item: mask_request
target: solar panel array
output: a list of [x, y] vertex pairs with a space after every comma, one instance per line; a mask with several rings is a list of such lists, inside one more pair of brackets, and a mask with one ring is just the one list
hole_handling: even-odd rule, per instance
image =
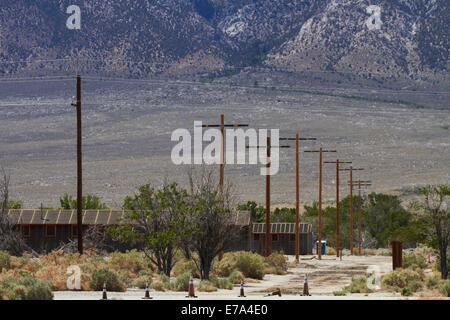
[[[8, 215], [13, 222], [24, 225], [77, 225], [77, 210], [50, 210], [30, 209], [19, 209], [17, 210], [9, 210]], [[82, 210], [82, 223], [85, 225], [105, 225], [118, 224], [127, 212], [123, 210]]]
[[[270, 233], [285, 234], [295, 234], [295, 223], [271, 223], [270, 226]], [[252, 232], [256, 234], [265, 234], [266, 227], [266, 223], [254, 223], [253, 225]], [[301, 223], [299, 223], [299, 233], [309, 233], [313, 230], [311, 224]]]

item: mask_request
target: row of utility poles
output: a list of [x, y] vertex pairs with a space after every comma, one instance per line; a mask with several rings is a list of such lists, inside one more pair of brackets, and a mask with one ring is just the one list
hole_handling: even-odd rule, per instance
[[[353, 252], [353, 171], [359, 171], [364, 169], [354, 167], [340, 169], [339, 164], [351, 164], [351, 161], [341, 161], [338, 159], [334, 162], [325, 161], [324, 163], [336, 163], [336, 254], [339, 255], [340, 244], [339, 241], [339, 171], [350, 171], [350, 177], [350, 245], [351, 255]], [[298, 132], [295, 137], [288, 137], [280, 138], [280, 141], [296, 141], [296, 212], [295, 235], [295, 256], [296, 262], [299, 262], [299, 231], [300, 197], [300, 163], [299, 159], [300, 155], [299, 141], [314, 141], [318, 138], [304, 137], [300, 137]], [[270, 165], [271, 149], [275, 147], [271, 143], [271, 138], [268, 136], [266, 145], [248, 146], [246, 148], [266, 148], [267, 161], [266, 166], [267, 173], [266, 178], [265, 237], [265, 257], [269, 256], [271, 252], [270, 207]], [[306, 153], [319, 153], [319, 180], [318, 193], [319, 197], [318, 210], [318, 259], [321, 260], [322, 218], [322, 175], [323, 153], [336, 153], [336, 150], [325, 150], [321, 147], [317, 150], [305, 150]], [[224, 127], [248, 127], [248, 124], [224, 124], [224, 114], [220, 114], [220, 124], [206, 124], [202, 127], [221, 127], [221, 150], [219, 172], [219, 193], [222, 192], [224, 180]], [[359, 253], [361, 253], [361, 221], [360, 216], [361, 198], [360, 196], [359, 201]], [[367, 186], [371, 184], [360, 184], [367, 181], [359, 181], [359, 191], [363, 185]], [[278, 145], [277, 148], [291, 148], [287, 145]], [[220, 261], [221, 255], [218, 256]]]
[[[76, 103], [71, 105], [76, 107], [77, 119], [77, 224], [78, 252], [83, 255], [82, 202], [82, 139], [81, 78], [78, 74], [76, 77]], [[338, 168], [340, 164], [351, 164], [351, 161], [340, 161], [338, 158], [335, 162], [325, 161], [325, 163], [336, 163], [336, 248], [337, 256], [340, 248], [339, 237], [339, 171], [350, 171], [350, 249], [352, 255], [353, 253], [353, 187], [355, 184], [353, 181], [353, 171], [358, 171], [364, 169], [351, 167], [342, 169]], [[299, 141], [313, 141], [317, 138], [301, 137], [297, 133], [295, 137], [279, 138], [283, 141], [296, 141], [296, 212], [295, 235], [295, 256], [296, 262], [299, 262], [299, 233], [300, 187], [300, 163], [299, 158], [300, 154]], [[267, 149], [267, 154], [266, 196], [265, 247], [265, 257], [269, 256], [271, 252], [270, 208], [270, 164], [271, 150], [274, 146], [271, 145], [271, 138], [268, 136], [266, 146], [254, 146], [254, 147]], [[336, 153], [336, 150], [325, 150], [321, 147], [317, 150], [305, 150], [306, 153], [319, 153], [319, 178], [318, 195], [319, 199], [318, 210], [318, 259], [321, 260], [322, 218], [322, 163], [323, 153]], [[224, 183], [224, 139], [224, 129], [227, 127], [248, 127], [248, 124], [225, 124], [224, 115], [220, 114], [220, 124], [206, 124], [202, 127], [216, 127], [220, 128], [221, 136], [221, 148], [219, 172], [219, 200], [222, 196]], [[371, 186], [370, 181], [358, 181], [359, 201], [359, 253], [361, 253], [361, 187], [366, 186]], [[291, 148], [287, 144], [276, 148]]]

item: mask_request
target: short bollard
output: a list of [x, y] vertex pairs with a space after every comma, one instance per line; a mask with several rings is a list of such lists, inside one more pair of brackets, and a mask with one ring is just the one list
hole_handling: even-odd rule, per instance
[[152, 299], [152, 297], [150, 297], [149, 288], [149, 284], [150, 283], [146, 282], [145, 295], [142, 299]]
[[105, 282], [103, 286], [103, 290], [102, 299], [100, 300], [107, 300], [107, 293], [106, 288], [106, 284]]
[[239, 297], [246, 297], [244, 293], [244, 282], [245, 281], [241, 280], [240, 287], [240, 293]]
[[189, 281], [189, 287], [188, 296], [185, 297], [188, 298], [197, 298], [197, 296], [195, 296], [194, 285], [193, 281], [193, 277], [191, 274]]
[[310, 296], [309, 291], [308, 281], [308, 277], [307, 274], [305, 274], [304, 281], [303, 296]]

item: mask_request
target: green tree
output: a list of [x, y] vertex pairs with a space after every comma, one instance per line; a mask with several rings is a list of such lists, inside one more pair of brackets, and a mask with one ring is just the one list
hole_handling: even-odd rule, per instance
[[407, 236], [411, 234], [410, 223], [413, 215], [403, 207], [398, 196], [372, 192], [374, 193], [369, 194], [365, 207], [364, 218], [364, 226], [373, 239], [376, 239], [376, 247], [385, 247], [389, 245], [392, 240], [399, 240], [403, 241], [412, 240], [413, 236]]
[[418, 188], [418, 190], [422, 196], [422, 200], [416, 200], [411, 203], [411, 207], [414, 211], [416, 220], [421, 226], [419, 232], [422, 236], [422, 241], [437, 250], [442, 274], [442, 279], [447, 279], [448, 275], [447, 256], [447, 252], [450, 241], [450, 212], [449, 207], [450, 185], [440, 185], [436, 186], [428, 185], [427, 186]]
[[265, 221], [265, 209], [263, 206], [259, 205], [254, 201], [249, 201], [245, 204], [241, 204], [237, 206], [237, 210], [249, 210], [251, 214], [252, 220], [252, 221], [257, 223]]
[[271, 214], [271, 222], [278, 222], [295, 223], [296, 219], [296, 212], [295, 208], [290, 208], [285, 207], [281, 208], [276, 208]]
[[[82, 196], [82, 209], [100, 210], [104, 209], [108, 209], [108, 208], [105, 203], [101, 203], [98, 197], [93, 195], [88, 195], [86, 196]], [[77, 209], [77, 199], [72, 199], [74, 198], [66, 193], [63, 197], [60, 197], [60, 200], [61, 208], [66, 210]]]
[[193, 230], [187, 220], [188, 216], [186, 213], [189, 203], [188, 195], [185, 189], [180, 189], [176, 183], [173, 183], [156, 189], [147, 184], [138, 188], [139, 192], [132, 197], [127, 195], [124, 200], [123, 209], [131, 211], [125, 217], [122, 224], [107, 228], [109, 233], [123, 242], [131, 242], [136, 241], [143, 244], [144, 252], [147, 258], [155, 264], [160, 272], [170, 276], [170, 273], [175, 263], [175, 250], [181, 239], [187, 236]]

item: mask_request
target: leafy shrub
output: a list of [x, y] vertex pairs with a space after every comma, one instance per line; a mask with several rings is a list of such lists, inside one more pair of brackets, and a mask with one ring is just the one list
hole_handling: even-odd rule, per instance
[[274, 252], [269, 255], [266, 260], [269, 266], [273, 266], [274, 267], [278, 270], [287, 271], [288, 268], [287, 263], [288, 259], [283, 255], [279, 253]]
[[233, 285], [229, 279], [227, 278], [219, 278], [216, 276], [211, 276], [210, 278], [210, 282], [216, 287], [220, 289], [226, 289], [231, 290], [233, 289]]
[[214, 273], [218, 276], [226, 277], [230, 275], [236, 267], [236, 263], [238, 258], [238, 256], [241, 252], [228, 252], [223, 255], [222, 261], [218, 261], [214, 264], [213, 269]]
[[154, 289], [156, 291], [165, 291], [165, 284], [160, 280], [156, 280], [151, 283], [150, 288]]
[[188, 272], [185, 272], [177, 277], [172, 287], [173, 290], [178, 291], [188, 291], [189, 287], [189, 283], [190, 275], [192, 275]]
[[66, 270], [58, 266], [53, 265], [49, 265], [43, 267], [36, 272], [35, 276], [37, 280], [44, 280], [48, 281], [51, 285], [51, 290], [55, 291], [67, 290], [67, 279], [69, 275], [66, 275]]
[[381, 282], [382, 286], [388, 289], [391, 289], [395, 291], [398, 291], [403, 288], [407, 288], [410, 283], [414, 281], [423, 282], [423, 275], [416, 271], [409, 268], [405, 269], [399, 268], [389, 273], [384, 275]]
[[450, 279], [446, 279], [448, 280], [442, 281], [442, 283], [439, 287], [439, 290], [441, 294], [445, 297], [450, 297]]
[[425, 256], [418, 254], [410, 254], [408, 255], [403, 255], [402, 258], [402, 263], [404, 268], [410, 268], [414, 269], [419, 268], [424, 269], [427, 265], [427, 261]]
[[326, 255], [336, 255], [336, 250], [334, 248], [327, 246], [326, 249]]
[[437, 289], [439, 285], [440, 281], [440, 280], [439, 276], [432, 274], [434, 275], [427, 276], [425, 280], [425, 285], [426, 283], [427, 288], [432, 289]]
[[402, 288], [401, 291], [401, 295], [404, 296], [411, 296], [413, 295], [411, 289], [408, 287], [404, 288]]
[[410, 281], [407, 288], [410, 289], [411, 292], [416, 292], [422, 289], [423, 287], [423, 281], [415, 280], [411, 280], [413, 281]]
[[241, 280], [245, 280], [243, 279], [245, 278], [243, 273], [237, 270], [235, 270], [229, 275], [228, 280], [233, 284], [240, 284]]
[[333, 291], [333, 295], [336, 296], [345, 296], [347, 295], [347, 291], [343, 289], [344, 290], [338, 291]]
[[241, 252], [238, 257], [235, 265], [236, 269], [240, 271], [247, 277], [258, 279], [262, 279], [264, 275], [263, 270], [265, 267], [264, 258], [258, 254], [256, 254], [249, 252]]
[[344, 290], [351, 293], [368, 293], [373, 291], [367, 287], [367, 277], [365, 276], [360, 276], [358, 277], [353, 277], [350, 285], [345, 287]]
[[6, 251], [0, 251], [0, 271], [3, 269], [8, 269], [10, 268], [11, 258], [10, 254]]
[[53, 300], [53, 294], [50, 288], [50, 283], [47, 281], [41, 281], [29, 276], [17, 279], [9, 276], [0, 279], [0, 294], [8, 299], [13, 300]]
[[143, 253], [139, 252], [135, 249], [123, 253], [119, 252], [115, 252], [111, 253], [108, 262], [111, 268], [117, 271], [122, 269], [128, 270], [130, 273], [137, 274], [142, 270], [147, 269], [150, 263], [146, 261]]
[[92, 273], [91, 279], [89, 282], [89, 287], [93, 290], [99, 291], [103, 290], [104, 283], [106, 283], [106, 289], [109, 291], [125, 292], [126, 288], [125, 283], [121, 282], [117, 273], [107, 268], [104, 268], [96, 270]]
[[201, 292], [213, 292], [218, 290], [211, 281], [205, 280], [204, 280], [199, 283], [197, 290]]
[[139, 276], [138, 278], [134, 279], [133, 284], [133, 286], [141, 289], [145, 289], [146, 287], [146, 283], [149, 282], [149, 288], [152, 282], [152, 278], [147, 276]]
[[193, 260], [189, 260], [183, 259], [177, 262], [174, 266], [172, 270], [174, 276], [179, 276], [184, 274], [185, 273], [193, 274], [195, 276], [199, 276], [199, 274], [198, 269]]

